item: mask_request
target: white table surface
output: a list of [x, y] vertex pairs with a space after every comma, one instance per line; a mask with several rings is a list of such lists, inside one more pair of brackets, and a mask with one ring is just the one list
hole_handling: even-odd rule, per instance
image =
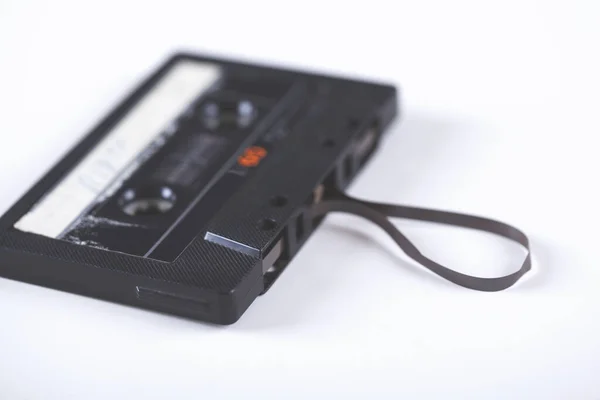
[[[108, 1], [97, 2], [0, 0], [0, 211], [5, 211], [28, 187], [132, 87], [172, 51], [183, 48], [262, 62], [389, 81], [402, 86], [403, 119], [391, 128], [380, 152], [352, 187], [350, 193], [372, 199], [477, 213], [515, 224], [531, 235], [535, 270], [521, 283], [504, 293], [479, 293], [451, 285], [411, 264], [379, 229], [353, 216], [332, 215], [267, 294], [256, 301], [237, 324], [223, 328], [0, 279], [0, 399], [256, 399], [387, 398], [444, 399], [600, 399], [600, 253], [599, 214], [600, 4], [596, 1], [456, 1], [284, 2], [140, 2]], [[399, 220], [398, 224], [427, 254], [462, 271], [487, 276], [506, 273], [520, 262], [519, 248], [489, 235]]]

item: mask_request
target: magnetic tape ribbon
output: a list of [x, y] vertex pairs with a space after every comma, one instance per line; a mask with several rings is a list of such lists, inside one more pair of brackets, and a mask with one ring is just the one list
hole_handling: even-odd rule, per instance
[[[406, 255], [434, 273], [458, 285], [471, 289], [482, 291], [498, 291], [506, 289], [515, 284], [525, 273], [531, 269], [531, 257], [528, 238], [522, 231], [505, 223], [486, 218], [458, 213], [422, 208], [371, 202], [353, 198], [337, 190], [328, 190], [322, 201], [312, 206], [310, 211], [312, 219], [333, 212], [339, 212], [353, 214], [364, 218], [380, 226], [398, 245]], [[392, 217], [438, 223], [489, 232], [506, 238], [518, 243], [525, 248], [527, 253], [524, 262], [516, 272], [501, 277], [485, 278], [467, 275], [448, 268], [430, 259], [421, 253], [409, 239], [387, 218]]]

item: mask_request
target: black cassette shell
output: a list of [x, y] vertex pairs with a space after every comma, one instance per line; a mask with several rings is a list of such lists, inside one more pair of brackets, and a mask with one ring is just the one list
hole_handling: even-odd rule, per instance
[[[257, 296], [266, 291], [321, 221], [311, 221], [303, 214], [314, 199], [316, 188], [329, 185], [346, 188], [375, 150], [374, 146], [365, 154], [357, 154], [358, 143], [370, 132], [377, 132], [372, 146], [378, 145], [378, 138], [398, 113], [397, 92], [393, 86], [235, 62], [179, 52], [147, 79], [21, 198], [0, 220], [0, 276], [57, 289], [219, 324], [230, 324], [238, 319]], [[229, 189], [229, 196], [221, 197], [215, 191], [214, 210], [200, 218], [193, 201], [153, 247], [153, 251], [162, 247], [166, 256], [153, 257], [151, 251], [144, 254], [129, 254], [125, 251], [97, 248], [15, 229], [15, 223], [88, 154], [129, 111], [173, 66], [183, 61], [217, 64], [227, 74], [228, 80], [219, 90], [227, 95], [246, 90], [262, 90], [265, 98], [277, 99], [272, 105], [275, 112], [249, 130], [246, 126], [253, 110], [244, 105], [242, 119], [226, 119], [232, 128], [222, 126], [214, 129], [247, 129], [235, 145], [235, 151], [229, 152], [211, 172], [211, 180], [203, 186], [209, 194], [226, 173], [235, 173], [246, 150], [262, 140], [267, 145], [277, 142], [250, 175]], [[275, 247], [279, 251], [274, 265], [276, 273], [265, 271], [264, 260]], [[260, 84], [263, 82], [289, 82], [284, 91], [276, 85]], [[210, 117], [216, 110], [207, 110]]]

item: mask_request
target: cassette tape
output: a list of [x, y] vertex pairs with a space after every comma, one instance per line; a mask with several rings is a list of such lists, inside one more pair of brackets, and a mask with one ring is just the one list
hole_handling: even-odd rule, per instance
[[0, 219], [0, 276], [60, 290], [219, 324], [234, 323], [257, 297], [268, 290], [323, 219], [308, 217], [306, 209], [320, 201], [326, 188], [345, 189], [377, 149], [382, 133], [398, 113], [397, 92], [393, 86], [268, 67], [178, 52], [168, 60], [125, 99], [35, 185]]

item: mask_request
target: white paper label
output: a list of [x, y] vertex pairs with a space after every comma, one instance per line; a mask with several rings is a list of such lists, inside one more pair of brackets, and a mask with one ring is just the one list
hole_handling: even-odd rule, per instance
[[126, 171], [131, 170], [138, 156], [160, 136], [174, 119], [181, 114], [190, 103], [216, 82], [220, 75], [220, 69], [215, 65], [191, 61], [181, 61], [173, 66], [167, 73], [119, 122], [76, 167], [29, 212], [14, 225], [19, 230], [56, 238], [62, 233], [106, 191], [114, 181]]

